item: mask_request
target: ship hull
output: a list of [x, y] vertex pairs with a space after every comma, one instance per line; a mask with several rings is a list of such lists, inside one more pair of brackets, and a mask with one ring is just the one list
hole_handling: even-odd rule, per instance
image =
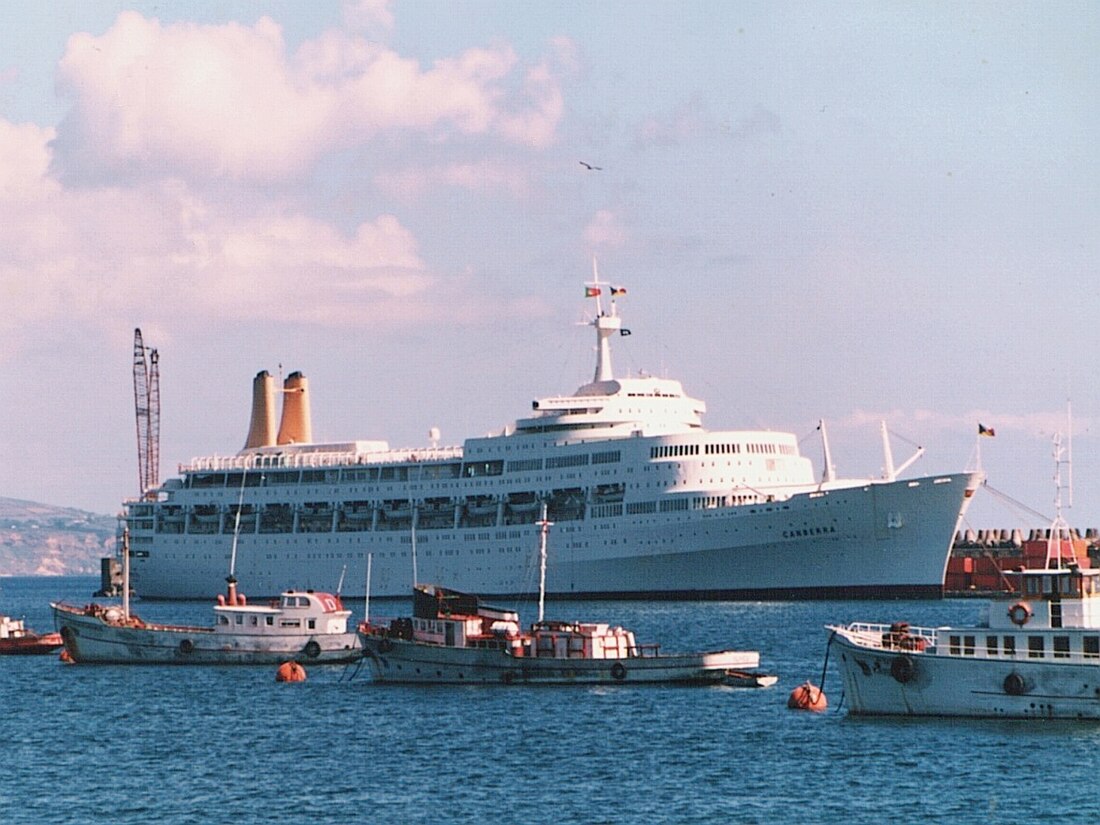
[[448, 647], [398, 639], [367, 636], [362, 640], [374, 681], [401, 684], [630, 684], [657, 683], [694, 684], [720, 684], [726, 681], [728, 672], [751, 670], [759, 666], [759, 654], [753, 651], [726, 651], [603, 659], [591, 659], [544, 657], [536, 658], [515, 657], [503, 650]]
[[[854, 644], [838, 632], [830, 645], [844, 686], [845, 701], [851, 713], [858, 715], [1001, 718], [1100, 719], [1100, 661], [1059, 663], [1033, 661], [1023, 658], [1009, 661], [874, 649]], [[986, 634], [988, 628], [965, 632]]]
[[[556, 598], [693, 599], [932, 598], [942, 597], [943, 579], [952, 537], [979, 478], [974, 474], [962, 473], [890, 482], [869, 482], [839, 489], [815, 490], [770, 503], [609, 518], [584, 518], [555, 524], [547, 573], [547, 593]], [[464, 529], [343, 532], [267, 536], [257, 532], [238, 536], [237, 567], [258, 594], [275, 594], [294, 583], [329, 589], [345, 576], [345, 592], [356, 592], [354, 569], [365, 570], [370, 555], [373, 571], [372, 596], [406, 596], [416, 562], [419, 580], [446, 581], [467, 592], [507, 597], [537, 592], [534, 559], [538, 528], [533, 524]], [[134, 586], [145, 599], [204, 599], [219, 590], [228, 555], [224, 535], [152, 535], [145, 536], [133, 560]]]

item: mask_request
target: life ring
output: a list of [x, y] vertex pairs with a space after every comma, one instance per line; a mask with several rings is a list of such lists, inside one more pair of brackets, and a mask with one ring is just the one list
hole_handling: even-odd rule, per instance
[[1011, 672], [1004, 678], [1003, 687], [1005, 693], [1012, 696], [1019, 696], [1025, 693], [1027, 689], [1027, 684], [1023, 677], [1017, 672]]
[[178, 649], [180, 653], [185, 655], [189, 654], [193, 651], [194, 647], [193, 642], [189, 639], [183, 639], [179, 644]]
[[1016, 625], [1021, 627], [1027, 623], [1033, 615], [1033, 611], [1026, 602], [1017, 602], [1008, 609], [1008, 616], [1011, 622]]
[[382, 638], [378, 644], [378, 648], [381, 653], [387, 653], [393, 650], [394, 645], [392, 641], [388, 638]]
[[625, 666], [621, 662], [616, 662], [611, 668], [611, 675], [615, 680], [620, 681], [625, 680], [627, 673]]
[[913, 659], [908, 656], [900, 656], [893, 659], [890, 666], [890, 672], [892, 677], [900, 684], [906, 684], [912, 680], [916, 672], [916, 665]]
[[305, 655], [310, 658], [316, 658], [320, 655], [321, 651], [320, 645], [314, 640], [309, 641], [304, 648]]

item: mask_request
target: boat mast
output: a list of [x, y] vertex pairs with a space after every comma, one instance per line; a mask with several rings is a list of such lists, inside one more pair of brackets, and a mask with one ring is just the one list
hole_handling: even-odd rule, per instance
[[242, 474], [242, 479], [235, 516], [233, 535], [231, 546], [231, 553], [229, 574], [226, 579], [228, 595], [227, 602], [232, 605], [237, 604], [236, 591], [235, 565], [240, 527], [241, 513], [247, 473], [247, 466], [244, 466]]
[[[596, 316], [590, 324], [597, 330], [597, 359], [594, 382], [611, 381], [613, 377], [609, 337], [617, 333], [621, 334], [621, 323], [613, 296], [616, 290], [606, 282], [601, 282], [599, 278], [596, 259], [593, 258], [593, 281], [586, 283], [586, 297], [596, 298]], [[611, 290], [610, 311], [605, 314], [602, 305], [602, 291], [605, 286]]]
[[124, 622], [128, 623], [130, 618], [130, 553], [128, 525], [124, 524], [122, 533], [123, 575], [123, 585], [122, 604], [123, 618]]
[[1062, 493], [1067, 487], [1063, 480], [1062, 471], [1063, 465], [1068, 465], [1068, 451], [1062, 447], [1062, 433], [1055, 433], [1053, 440], [1053, 456], [1055, 460], [1055, 504], [1056, 516], [1050, 528], [1047, 544], [1045, 567], [1050, 568], [1052, 557], [1057, 546], [1057, 566], [1061, 569], [1063, 555], [1062, 548], [1064, 542], [1068, 544], [1074, 561], [1076, 561], [1076, 553], [1073, 543], [1072, 531], [1063, 515], [1063, 502]]
[[547, 519], [547, 505], [543, 501], [541, 511], [541, 519], [535, 523], [540, 527], [540, 550], [539, 554], [540, 564], [539, 596], [538, 611], [538, 623], [542, 622], [544, 618], [544, 608], [547, 558], [547, 539], [549, 528], [554, 523]]

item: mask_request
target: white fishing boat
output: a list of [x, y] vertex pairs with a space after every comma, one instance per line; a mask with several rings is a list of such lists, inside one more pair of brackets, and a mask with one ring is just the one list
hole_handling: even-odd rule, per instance
[[544, 514], [541, 522], [539, 619], [527, 630], [521, 629], [518, 612], [487, 605], [479, 597], [432, 585], [413, 586], [413, 616], [380, 622], [363, 621], [359, 633], [375, 681], [396, 683], [505, 684], [604, 684], [665, 683], [728, 684], [741, 687], [774, 685], [775, 675], [754, 671], [759, 665], [759, 652], [727, 650], [701, 653], [662, 653], [657, 645], [638, 645], [632, 631], [604, 623], [545, 620], [543, 616], [545, 587], [546, 531], [549, 526]]
[[[551, 561], [546, 589], [558, 598], [785, 599], [824, 598], [940, 598], [952, 536], [982, 477], [973, 471], [903, 476], [916, 456], [895, 466], [884, 426], [884, 474], [879, 478], [840, 477], [834, 470], [823, 423], [818, 426], [825, 464], [816, 473], [796, 434], [766, 429], [705, 429], [706, 402], [689, 395], [679, 381], [643, 373], [615, 374], [611, 349], [629, 333], [619, 312], [626, 291], [594, 276], [584, 291], [593, 309], [596, 361], [591, 379], [570, 392], [535, 398], [520, 416], [486, 436], [443, 447], [434, 428], [427, 445], [396, 449], [384, 440], [313, 441], [307, 378], [294, 371], [277, 391], [275, 377], [262, 370], [253, 381], [252, 419], [245, 445], [236, 455], [207, 455], [182, 464], [180, 474], [125, 504], [134, 550], [135, 589], [143, 598], [194, 599], [218, 590], [225, 571], [219, 559], [236, 512], [243, 511], [241, 576], [257, 594], [274, 595], [291, 586], [313, 586], [336, 579], [343, 565], [360, 566], [373, 554], [375, 596], [406, 596], [412, 533], [422, 544], [422, 580], [442, 582], [465, 592], [508, 597], [533, 594], [529, 551], [535, 547], [539, 509], [544, 504], [568, 538], [569, 553]], [[276, 397], [282, 398], [282, 416], [276, 428]], [[776, 386], [775, 393], [797, 393], [799, 388]], [[317, 552], [301, 553], [302, 543], [311, 543]]]
[[123, 594], [121, 604], [76, 606], [58, 602], [51, 603], [56, 628], [70, 658], [77, 663], [121, 663], [235, 665], [279, 664], [290, 659], [318, 663], [339, 663], [357, 660], [363, 655], [356, 632], [347, 628], [351, 611], [345, 609], [338, 594], [308, 590], [287, 590], [273, 601], [252, 603], [237, 588], [237, 581], [231, 569], [225, 594], [219, 594], [213, 607], [213, 626], [194, 626], [146, 622], [130, 611], [129, 544], [125, 530], [123, 534]]
[[[1048, 534], [1046, 558], [1043, 568], [1021, 569], [1005, 574], [1013, 590], [991, 599], [973, 626], [917, 627], [901, 621], [888, 624], [855, 623], [831, 626], [830, 650], [837, 649], [846, 702], [855, 714], [1082, 719], [1100, 719], [1100, 570], [1089, 569], [1089, 559], [1076, 560], [1072, 532], [1061, 514], [1061, 471], [1054, 476], [1060, 491], [1056, 499], [1057, 514]], [[1060, 460], [1060, 441], [1055, 439], [1056, 460]]]
[[1008, 575], [1019, 579], [1019, 594], [993, 600], [977, 623], [968, 627], [916, 627], [903, 622], [889, 624], [854, 623], [829, 627], [833, 654], [839, 653], [838, 665], [849, 710], [854, 714], [882, 715], [1100, 719], [1100, 571], [1074, 567], [1025, 570]]

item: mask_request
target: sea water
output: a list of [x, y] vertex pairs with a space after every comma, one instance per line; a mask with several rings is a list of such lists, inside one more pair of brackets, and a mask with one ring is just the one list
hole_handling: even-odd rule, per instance
[[[56, 656], [0, 657], [1, 754], [0, 823], [473, 823], [945, 823], [1096, 822], [1100, 816], [1094, 785], [1100, 764], [1100, 724], [1062, 722], [865, 719], [848, 716], [838, 676], [831, 666], [824, 679], [830, 710], [816, 715], [786, 709], [788, 693], [806, 678], [820, 684], [827, 638], [824, 623], [901, 620], [932, 626], [973, 621], [980, 603], [966, 600], [927, 602], [547, 602], [548, 617], [607, 621], [634, 629], [640, 642], [657, 641], [667, 650], [759, 649], [763, 668], [779, 674], [779, 685], [761, 690], [720, 687], [405, 687], [371, 684], [366, 667], [309, 666], [305, 683], [277, 684], [274, 667], [79, 666], [62, 664]], [[52, 630], [51, 599], [84, 604], [99, 582], [91, 578], [0, 579], [0, 610], [41, 631]], [[145, 619], [209, 624], [212, 602], [134, 603]], [[409, 602], [372, 600], [371, 616], [403, 614]], [[526, 621], [534, 617], [534, 603], [516, 604]], [[359, 617], [364, 603], [347, 600]]]

